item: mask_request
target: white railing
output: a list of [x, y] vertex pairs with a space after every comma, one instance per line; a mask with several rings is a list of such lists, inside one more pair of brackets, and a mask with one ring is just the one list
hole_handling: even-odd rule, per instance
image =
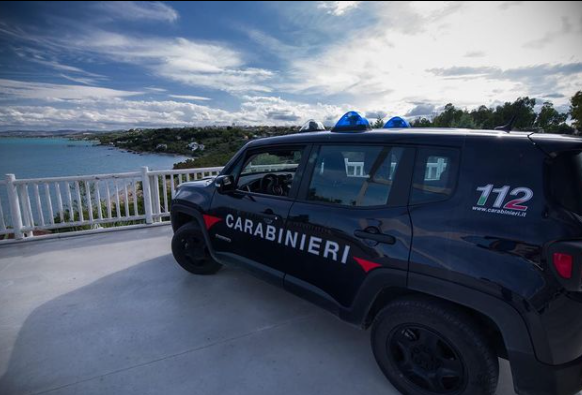
[[[441, 174], [446, 168], [446, 164], [442, 158], [439, 158], [437, 162], [428, 162], [426, 167], [425, 174], [425, 180], [428, 181], [435, 180], [439, 180]], [[346, 157], [345, 161], [346, 167], [346, 173], [348, 177], [368, 177], [364, 170], [364, 162], [359, 162], [349, 161]], [[395, 170], [396, 163], [391, 163], [391, 171], [390, 178]]]
[[276, 172], [294, 169], [298, 168], [298, 164], [289, 163], [291, 164], [285, 163], [287, 164], [280, 164], [258, 165], [250, 165], [244, 169], [243, 174], [257, 173]]
[[[170, 205], [177, 186], [182, 183], [216, 175], [221, 171], [221, 167], [176, 170], [150, 171], [146, 166], [138, 172], [80, 176], [25, 179], [18, 179], [12, 174], [7, 174], [4, 181], [0, 181], [0, 242], [11, 238], [21, 239], [48, 232], [59, 232], [117, 226], [124, 226], [139, 223], [151, 224], [162, 221], [170, 216]], [[446, 162], [428, 163], [425, 176], [427, 180], [438, 179], [446, 167]], [[353, 176], [365, 176], [362, 162], [346, 162], [346, 174]], [[255, 171], [271, 171], [280, 170], [281, 165], [259, 165]], [[290, 163], [289, 168], [297, 166]]]
[[439, 158], [437, 162], [428, 162], [425, 172], [425, 181], [439, 180], [441, 174], [446, 168], [447, 164], [445, 163], [443, 158]]
[[63, 177], [24, 179], [18, 179], [12, 174], [6, 175], [5, 181], [0, 181], [0, 242], [9, 238], [20, 239], [49, 231], [65, 231], [129, 225], [137, 223], [151, 224], [162, 221], [170, 215], [170, 205], [177, 186], [182, 183], [217, 175], [221, 171], [222, 167], [157, 171], [150, 171], [146, 166], [139, 172]]

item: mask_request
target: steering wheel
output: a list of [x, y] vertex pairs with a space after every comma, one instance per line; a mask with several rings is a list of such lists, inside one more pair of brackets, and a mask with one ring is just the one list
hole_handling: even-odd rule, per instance
[[284, 195], [284, 191], [280, 183], [279, 177], [275, 174], [271, 173], [267, 173], [261, 180], [260, 188], [263, 193], [280, 196]]

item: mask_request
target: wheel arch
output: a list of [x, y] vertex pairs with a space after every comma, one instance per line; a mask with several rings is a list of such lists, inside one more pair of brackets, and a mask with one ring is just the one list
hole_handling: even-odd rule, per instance
[[363, 321], [362, 327], [367, 330], [372, 324], [380, 311], [388, 304], [396, 300], [407, 298], [420, 298], [429, 301], [433, 301], [441, 303], [445, 303], [461, 311], [473, 321], [480, 329], [500, 357], [507, 358], [507, 351], [504, 341], [502, 332], [494, 321], [483, 313], [464, 305], [423, 292], [406, 288], [394, 287], [388, 287], [380, 291], [372, 303]]
[[398, 298], [416, 295], [445, 301], [460, 308], [482, 325], [488, 333], [494, 337], [495, 346], [500, 352], [500, 356], [511, 357], [511, 353], [518, 353], [535, 355], [532, 341], [526, 324], [519, 312], [508, 303], [489, 294], [448, 281], [425, 275], [390, 269], [379, 269], [371, 272], [363, 283], [360, 291], [349, 308], [342, 309], [340, 313], [341, 318], [353, 324], [363, 328], [369, 328], [375, 316], [387, 303]]
[[182, 226], [187, 223], [192, 222], [197, 223], [203, 230], [203, 222], [201, 213], [197, 207], [191, 207], [190, 205], [186, 205], [178, 201], [174, 201], [171, 208], [171, 221], [172, 227], [174, 232]]
[[350, 308], [343, 309], [340, 313], [341, 318], [355, 325], [365, 328], [369, 327], [375, 316], [387, 303], [398, 298], [415, 295], [447, 302], [463, 310], [480, 324], [489, 335], [493, 336], [493, 343], [500, 356], [508, 359], [511, 365], [512, 374], [515, 388], [518, 393], [525, 388], [524, 393], [530, 393], [529, 387], [528, 364], [534, 363], [537, 359], [531, 335], [524, 319], [518, 311], [507, 302], [496, 297], [474, 289], [448, 281], [421, 274], [388, 269], [377, 269], [369, 274], [355, 300]]
[[206, 242], [210, 254], [213, 259], [221, 264], [225, 264], [216, 254], [214, 250], [206, 227], [201, 209], [197, 206], [183, 201], [173, 201], [171, 209], [171, 221], [174, 232], [181, 226], [187, 223], [193, 223], [197, 224]]

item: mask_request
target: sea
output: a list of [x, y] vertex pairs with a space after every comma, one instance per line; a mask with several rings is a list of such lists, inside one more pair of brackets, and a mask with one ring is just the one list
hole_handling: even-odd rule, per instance
[[139, 171], [142, 166], [148, 166], [150, 170], [172, 170], [173, 164], [188, 159], [183, 156], [146, 153], [134, 153], [108, 146], [103, 146], [91, 141], [71, 140], [64, 138], [27, 138], [7, 137], [0, 139], [0, 178], [4, 179], [6, 174], [15, 174], [17, 179], [47, 177], [114, 173]]

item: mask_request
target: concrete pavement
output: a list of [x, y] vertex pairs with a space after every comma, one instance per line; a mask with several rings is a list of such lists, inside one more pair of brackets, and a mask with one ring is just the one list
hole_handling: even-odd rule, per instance
[[[369, 333], [356, 329], [302, 300], [237, 270], [226, 268], [214, 276], [198, 277], [183, 271], [174, 261], [170, 252], [171, 229], [167, 226], [0, 246], [0, 395], [19, 394], [202, 394], [207, 395], [254, 394], [398, 394], [376, 366], [369, 344]], [[513, 394], [508, 365], [502, 361], [499, 394]]]

